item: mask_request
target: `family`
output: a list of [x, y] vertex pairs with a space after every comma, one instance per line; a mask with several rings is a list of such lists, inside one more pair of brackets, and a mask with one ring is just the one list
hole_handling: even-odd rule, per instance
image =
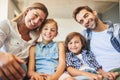
[[[76, 22], [84, 27], [85, 27], [85, 29], [82, 33], [76, 32], [72, 32], [68, 34], [66, 34], [66, 39], [62, 42], [55, 42], [53, 39], [57, 36], [58, 32], [58, 27], [57, 23], [54, 19], [50, 18], [47, 18], [49, 14], [47, 8], [43, 3], [37, 2], [28, 6], [25, 11], [18, 16], [11, 20], [4, 20], [0, 22], [0, 47], [4, 46], [5, 48], [5, 52], [0, 52], [0, 80], [120, 80], [120, 23], [114, 24], [111, 22], [104, 22], [97, 17], [97, 12], [91, 9], [90, 7], [86, 6], [80, 6], [76, 8], [73, 12], [73, 17]], [[40, 36], [43, 40], [39, 41], [38, 40]]]

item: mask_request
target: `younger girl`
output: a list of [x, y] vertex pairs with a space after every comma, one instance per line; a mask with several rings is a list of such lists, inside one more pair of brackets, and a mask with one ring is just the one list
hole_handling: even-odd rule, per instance
[[29, 76], [31, 80], [58, 80], [58, 79], [63, 72], [64, 72], [65, 66], [65, 49], [63, 43], [58, 43], [53, 41], [54, 37], [56, 37], [58, 32], [58, 27], [56, 21], [55, 21], [52, 19], [47, 19], [43, 25], [42, 25], [40, 33], [42, 37], [42, 42], [39, 42], [35, 45], [37, 46], [32, 46], [30, 49], [29, 65], [28, 66], [28, 76]]
[[[81, 80], [85, 79], [86, 80], [102, 80], [102, 76], [101, 75], [105, 76], [106, 74], [107, 73], [102, 70], [102, 66], [99, 65], [95, 59], [95, 57], [93, 53], [88, 50], [86, 39], [79, 33], [77, 32], [73, 32], [69, 34], [68, 34], [66, 38], [65, 43], [67, 54], [66, 54], [67, 72], [72, 76], [74, 77], [69, 77], [64, 80], [72, 80], [76, 79]], [[97, 74], [97, 70], [98, 72], [102, 75]]]

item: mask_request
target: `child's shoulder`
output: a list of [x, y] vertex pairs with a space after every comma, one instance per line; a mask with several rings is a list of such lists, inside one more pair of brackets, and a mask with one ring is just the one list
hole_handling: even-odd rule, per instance
[[59, 45], [64, 45], [64, 41], [57, 41], [55, 42]]
[[57, 44], [59, 48], [63, 48], [64, 46], [64, 41], [56, 41]]

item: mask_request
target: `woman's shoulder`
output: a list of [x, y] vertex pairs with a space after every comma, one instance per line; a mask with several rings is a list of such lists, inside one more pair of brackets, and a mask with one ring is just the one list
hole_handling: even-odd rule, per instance
[[10, 27], [12, 25], [16, 24], [16, 22], [14, 22], [8, 19], [5, 19], [0, 22], [0, 26], [5, 26]]
[[9, 23], [11, 21], [9, 19], [5, 19], [1, 21], [0, 20], [0, 25], [5, 25]]
[[6, 19], [4, 21], [3, 19], [0, 23], [0, 29], [5, 32], [9, 33], [10, 27], [10, 20]]

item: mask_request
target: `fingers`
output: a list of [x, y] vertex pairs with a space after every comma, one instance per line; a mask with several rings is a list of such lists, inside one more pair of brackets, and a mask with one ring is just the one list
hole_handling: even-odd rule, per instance
[[96, 76], [98, 76], [98, 80], [102, 80], [103, 78], [103, 76], [99, 74]]
[[25, 63], [24, 60], [23, 60], [20, 58], [14, 55], [12, 55], [13, 57], [18, 63], [23, 64]]
[[8, 80], [8, 79], [4, 74], [1, 68], [0, 69], [0, 80], [2, 79], [3, 80]]
[[116, 77], [120, 75], [119, 72], [114, 72]]
[[2, 80], [8, 80], [8, 78], [11, 80], [16, 80], [21, 79], [25, 76], [25, 72], [18, 62], [22, 62], [23, 61], [19, 59], [18, 61], [17, 57], [15, 57], [10, 54], [4, 54], [6, 53], [2, 54], [1, 52], [0, 61], [1, 61], [0, 66], [0, 78], [2, 78]]
[[102, 80], [103, 77], [101, 76], [103, 75], [97, 74], [91, 78], [93, 79], [91, 80]]
[[[21, 66], [15, 61], [13, 61], [15, 60], [11, 61], [7, 64], [5, 64], [1, 67], [1, 71], [4, 73], [1, 73], [2, 77], [5, 78], [6, 77], [10, 79], [11, 80], [15, 80], [22, 79], [25, 75], [25, 73]], [[5, 75], [4, 76], [4, 74], [5, 74]], [[4, 79], [3, 78], [3, 80], [4, 80]]]
[[15, 68], [14, 72], [15, 71], [14, 73], [18, 73], [18, 77], [16, 76], [18, 79], [21, 75], [21, 77], [25, 77], [26, 73], [22, 67], [21, 67], [19, 63], [14, 60], [12, 64], [14, 70], [14, 68]]
[[115, 80], [116, 77], [114, 72], [109, 72], [108, 75], [107, 75], [109, 80]]
[[8, 65], [3, 65], [3, 68], [2, 69], [8, 79], [9, 78], [11, 80], [15, 80], [15, 78], [8, 69], [7, 66]]
[[33, 76], [29, 79], [32, 80], [45, 80], [44, 77], [40, 76]]
[[16, 75], [14, 76], [16, 80], [17, 79], [21, 79], [25, 76], [21, 76], [13, 66], [12, 64], [8, 64], [8, 69], [11, 73], [11, 74], [15, 75], [14, 74]]

